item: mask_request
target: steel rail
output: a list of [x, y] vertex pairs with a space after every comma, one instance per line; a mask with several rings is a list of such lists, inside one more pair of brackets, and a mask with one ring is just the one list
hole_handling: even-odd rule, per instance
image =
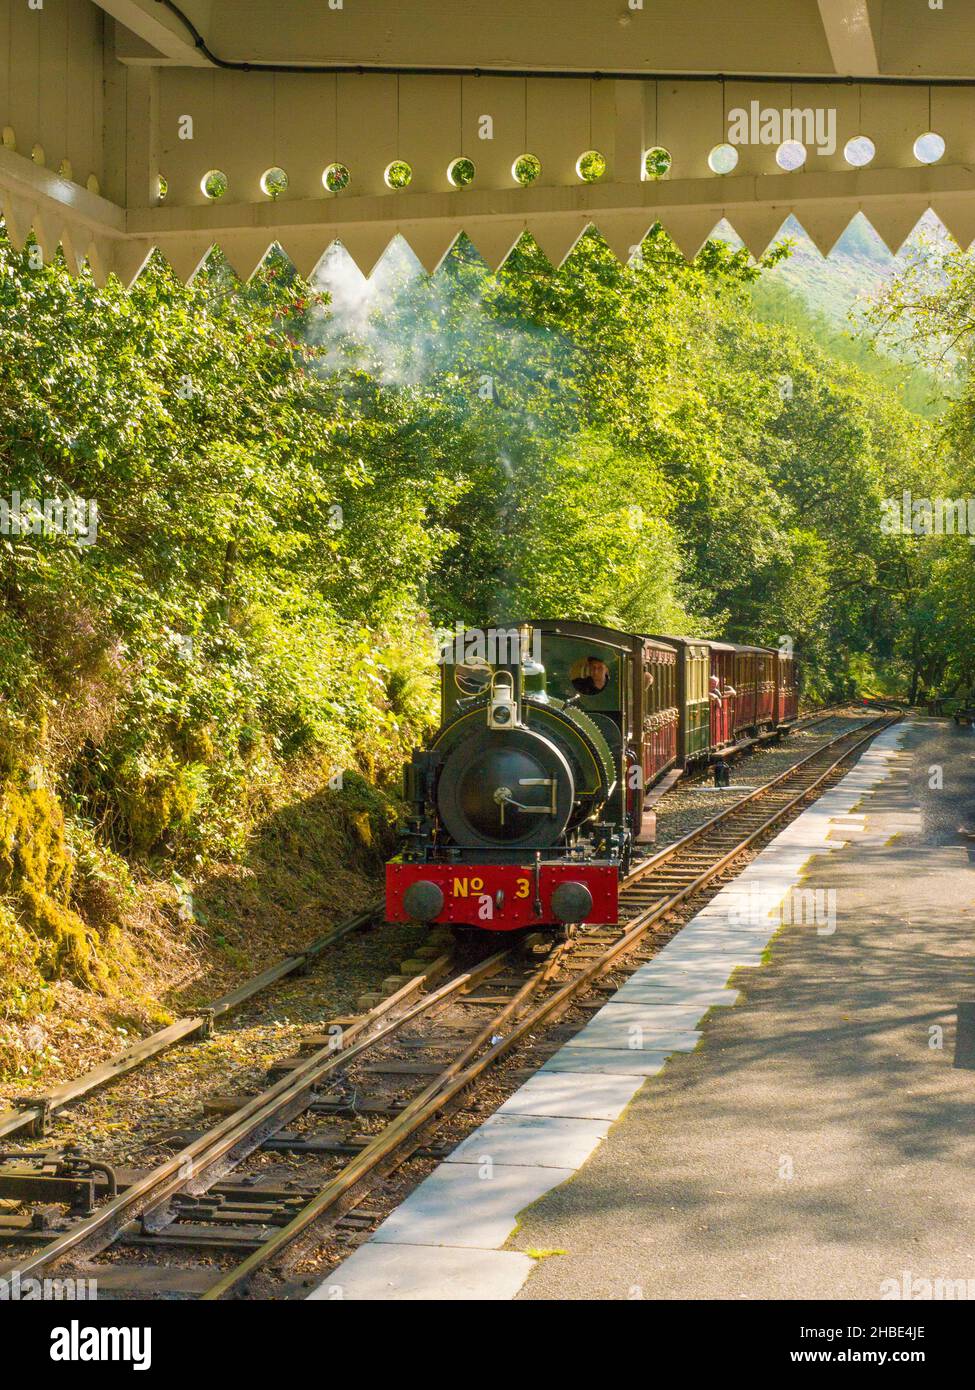
[[[716, 826], [841, 744], [856, 740], [813, 779], [688, 882], [633, 917], [619, 939], [473, 1062], [474, 1055], [548, 980], [566, 947], [551, 957], [449, 1065], [286, 1226], [203, 1295], [212, 1300], [223, 1296], [284, 1248], [368, 1172], [437, 1114], [530, 1030], [566, 1008], [574, 996], [644, 935], [649, 926], [707, 883], [817, 787], [875, 733], [903, 717], [898, 715], [870, 720], [870, 732], [847, 731], [706, 822], [636, 870], [625, 884], [639, 883], [691, 841], [703, 839]], [[499, 970], [511, 953], [510, 948], [452, 979], [376, 1032], [351, 1045], [347, 1045], [449, 964], [446, 956], [348, 1029], [340, 1046], [321, 1049], [287, 1077], [235, 1111], [220, 1124], [130, 1188], [124, 1194], [32, 1256], [12, 1262], [22, 1275], [52, 1268], [66, 1256], [108, 1246], [132, 1216], [150, 1217], [166, 1209], [169, 1201], [179, 1190], [205, 1190], [219, 1176], [214, 1167], [229, 1156], [235, 1163], [306, 1107], [314, 1085], [332, 1070], [342, 1068], [415, 1017]]]
[[207, 1032], [216, 1018], [223, 1016], [282, 978], [304, 967], [325, 948], [380, 915], [384, 905], [376, 904], [339, 924], [317, 938], [302, 951], [288, 956], [196, 1013], [185, 1017], [140, 1040], [124, 1052], [94, 1068], [80, 1077], [44, 1092], [23, 1096], [15, 1101], [16, 1108], [0, 1113], [0, 1138], [27, 1129], [35, 1138], [43, 1135], [52, 1116], [91, 1092], [115, 1081], [154, 1057], [200, 1032]]
[[[634, 916], [627, 924], [620, 938], [525, 1016], [479, 1058], [472, 1060], [480, 1044], [476, 1040], [464, 1051], [470, 1066], [458, 1059], [407, 1106], [287, 1223], [233, 1269], [222, 1276], [201, 1296], [202, 1301], [219, 1301], [279, 1255], [372, 1170], [444, 1109], [491, 1066], [541, 1024], [563, 1012], [579, 992], [609, 970], [617, 959], [637, 944], [653, 924], [702, 888], [783, 818], [867, 742], [903, 716], [899, 715], [870, 721], [871, 731], [850, 730], [706, 823], [657, 857], [657, 862], [677, 846], [699, 837], [762, 792], [774, 787], [837, 744], [856, 739], [822, 771], [742, 839], [681, 888]], [[495, 1035], [498, 1025], [517, 1012], [521, 1005], [540, 987], [548, 973], [544, 969], [530, 979], [480, 1035], [482, 1042]], [[634, 881], [647, 876], [639, 870]]]
[[259, 1267], [269, 1262], [328, 1207], [332, 1206], [407, 1138], [419, 1129], [427, 1116], [427, 1108], [476, 1055], [482, 1046], [496, 1036], [498, 1029], [535, 993], [547, 983], [570, 943], [562, 943], [559, 947], [449, 1065], [426, 1087], [355, 1157], [342, 1169], [290, 1223], [271, 1236], [268, 1241], [220, 1279], [201, 1296], [202, 1301], [217, 1301], [247, 1278]]
[[[35, 1253], [12, 1260], [0, 1268], [0, 1276], [18, 1271], [22, 1277], [53, 1269], [69, 1255], [91, 1255], [111, 1244], [127, 1221], [157, 1213], [180, 1191], [204, 1191], [219, 1175], [215, 1166], [243, 1146], [248, 1153], [305, 1108], [315, 1086], [330, 1073], [346, 1067], [351, 1061], [398, 1031], [408, 1022], [496, 973], [513, 953], [509, 946], [476, 966], [461, 972], [383, 1025], [382, 1018], [450, 966], [450, 956], [441, 956], [424, 974], [413, 978], [391, 997], [344, 1030], [337, 1046], [333, 1043], [317, 1051], [290, 1074], [244, 1104], [188, 1146], [127, 1188], [122, 1194]], [[378, 1020], [382, 1026], [362, 1037]]]

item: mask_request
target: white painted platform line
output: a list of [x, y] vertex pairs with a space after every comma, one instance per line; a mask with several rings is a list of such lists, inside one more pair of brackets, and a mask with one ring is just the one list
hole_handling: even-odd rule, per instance
[[516, 1227], [519, 1213], [582, 1167], [647, 1079], [660, 1071], [675, 1051], [693, 1049], [701, 1035], [696, 1026], [710, 1007], [735, 1002], [739, 993], [725, 983], [739, 966], [756, 966], [779, 925], [778, 910], [786, 895], [799, 884], [810, 858], [868, 838], [856, 831], [866, 814], [855, 810], [874, 787], [891, 775], [906, 724], [881, 733], [852, 771], [782, 832], [656, 956], [637, 970], [578, 1033], [443, 1162], [310, 1297], [314, 1299], [427, 1300], [510, 1299], [517, 1293], [534, 1264], [529, 1256], [501, 1249]]

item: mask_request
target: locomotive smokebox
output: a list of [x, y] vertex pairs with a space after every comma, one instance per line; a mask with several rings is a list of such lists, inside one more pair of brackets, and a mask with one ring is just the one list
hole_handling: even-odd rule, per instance
[[555, 843], [567, 827], [575, 805], [575, 782], [567, 757], [551, 738], [523, 726], [507, 730], [483, 728], [450, 751], [438, 783], [437, 804], [443, 823], [457, 844], [487, 847], [528, 843], [541, 846]]

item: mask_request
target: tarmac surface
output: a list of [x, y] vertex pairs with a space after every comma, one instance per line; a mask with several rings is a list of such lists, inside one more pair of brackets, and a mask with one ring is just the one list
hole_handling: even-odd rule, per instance
[[960, 826], [975, 831], [975, 731], [943, 721], [916, 720], [901, 729], [904, 757], [829, 835], [841, 845], [809, 861], [788, 923], [774, 936], [762, 966], [735, 971], [739, 1002], [707, 1013], [696, 1050], [677, 1052], [644, 1084], [585, 1164], [525, 1211], [505, 1250], [532, 1254], [531, 1271], [516, 1297], [528, 1299], [702, 1299], [975, 1297], [975, 1037], [975, 1007], [958, 1012], [959, 1001], [975, 1001], [975, 843], [958, 834]]

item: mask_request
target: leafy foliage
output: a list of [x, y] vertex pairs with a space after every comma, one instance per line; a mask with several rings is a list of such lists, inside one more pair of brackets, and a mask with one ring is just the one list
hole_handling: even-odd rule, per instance
[[691, 266], [657, 227], [625, 268], [593, 232], [586, 234], [558, 273], [526, 237], [495, 277], [488, 274], [471, 246], [461, 241], [433, 281], [394, 265], [354, 348], [327, 319], [321, 339], [334, 362], [340, 340], [347, 357], [446, 405], [455, 422], [454, 461], [464, 483], [446, 522], [460, 540], [447, 548], [430, 578], [430, 604], [440, 621], [480, 623], [554, 611], [658, 631], [680, 628], [773, 644], [787, 635], [805, 661], [811, 691], [824, 694], [850, 689], [854, 657], [859, 679], [897, 685], [904, 667], [893, 639], [909, 601], [899, 545], [881, 530], [882, 502], [910, 486], [924, 487], [934, 468], [929, 426], [892, 397], [881, 358], [869, 372], [804, 329], [757, 319], [752, 300], [762, 276], [787, 250], [778, 247], [760, 268], [722, 242], [709, 242]]
[[856, 681], [921, 685], [972, 678], [970, 634], [951, 597], [971, 593], [970, 551], [939, 552], [933, 566], [910, 539], [881, 530], [882, 503], [906, 487], [926, 492], [962, 450], [970, 399], [960, 399], [943, 444], [890, 394], [885, 379], [801, 324], [762, 322], [754, 312], [755, 285], [784, 252], [755, 267], [745, 253], [711, 241], [691, 265], [657, 227], [627, 268], [590, 232], [557, 272], [527, 237], [495, 276], [463, 239], [434, 278], [394, 259], [368, 287], [332, 273], [328, 294], [303, 283], [280, 253], [245, 287], [217, 254], [188, 288], [154, 260], [131, 292], [70, 277], [60, 261], [36, 271], [0, 237], [0, 499], [96, 500], [97, 540], [89, 545], [44, 523], [0, 538], [0, 777], [7, 824], [38, 824], [58, 864], [56, 882], [12, 857], [0, 878], [4, 936], [37, 943], [17, 999], [28, 999], [38, 971], [112, 988], [102, 957], [136, 890], [130, 874], [189, 875], [242, 854], [262, 814], [299, 782], [330, 807], [339, 770], [356, 793], [341, 816], [360, 826], [364, 782], [390, 786], [435, 709], [432, 628], [561, 613], [648, 631], [685, 630], [770, 642], [788, 634], [806, 663], [814, 693], [842, 691]]
[[[870, 318], [879, 341], [910, 352], [943, 383], [948, 399], [937, 433], [936, 464], [927, 487], [916, 486], [902, 504], [901, 524], [908, 532], [897, 536], [897, 558], [906, 596], [903, 619], [895, 646], [910, 674], [910, 694], [939, 693], [975, 699], [975, 572], [972, 555], [975, 518], [975, 466], [975, 371], [975, 260], [970, 253], [922, 246], [873, 306]], [[946, 524], [939, 530], [938, 511]]]
[[437, 517], [454, 490], [430, 437], [419, 442], [414, 402], [362, 382], [348, 395], [306, 372], [310, 353], [298, 349], [293, 330], [309, 294], [279, 257], [244, 291], [219, 261], [188, 290], [161, 263], [151, 266], [130, 295], [116, 284], [100, 292], [86, 277], [74, 282], [59, 263], [37, 271], [0, 243], [0, 311], [7, 331], [0, 371], [0, 496], [97, 499], [97, 543], [85, 547], [63, 533], [0, 536], [0, 592], [5, 636], [0, 672], [5, 718], [27, 729], [37, 754], [55, 764], [73, 811], [99, 827], [108, 843], [139, 856], [220, 854], [240, 847], [251, 819], [249, 803], [288, 758], [313, 750], [323, 766], [335, 770], [364, 761], [379, 775], [390, 775], [426, 717], [426, 697], [397, 704], [395, 671], [406, 662], [404, 629], [424, 630], [418, 598], [422, 575], [445, 540]]

